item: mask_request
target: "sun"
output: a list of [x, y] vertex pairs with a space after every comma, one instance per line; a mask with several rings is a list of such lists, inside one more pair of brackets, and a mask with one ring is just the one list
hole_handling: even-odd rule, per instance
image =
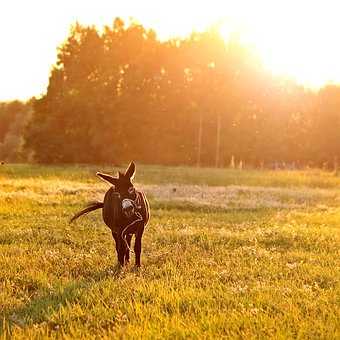
[[256, 1], [242, 0], [222, 1], [218, 0], [202, 1], [188, 1], [172, 0], [172, 7], [167, 3], [160, 5], [159, 2], [147, 1], [141, 6], [135, 9], [131, 15], [136, 17], [143, 24], [156, 30], [160, 38], [164, 39], [174, 36], [186, 36], [194, 30], [201, 31], [217, 24], [220, 28], [221, 34], [227, 42], [235, 32], [243, 44], [250, 46], [262, 61], [264, 67], [276, 75], [290, 78], [307, 87], [318, 88], [330, 82], [340, 82], [340, 47], [337, 43], [340, 26], [337, 15], [340, 11], [340, 5], [337, 1], [321, 0], [260, 0]]
[[[330, 82], [340, 83], [340, 46], [337, 42], [340, 26], [336, 17], [340, 10], [340, 4], [334, 1], [300, 1], [258, 1], [248, 11], [240, 12], [234, 18], [238, 24], [242, 41], [256, 51], [266, 68], [275, 74], [291, 78], [299, 83], [312, 88], [318, 88]], [[223, 27], [222, 36], [228, 36], [231, 28], [227, 29]]]
[[266, 68], [275, 74], [294, 79], [299, 83], [312, 88], [318, 88], [329, 82], [340, 83], [340, 44], [338, 44], [340, 3], [338, 0], [226, 0], [176, 0], [168, 1], [146, 0], [126, 0], [122, 2], [103, 0], [75, 0], [71, 2], [63, 0], [47, 2], [43, 0], [35, 0], [31, 2], [20, 0], [11, 0], [0, 6], [0, 40], [2, 44], [2, 52], [0, 66], [0, 99], [18, 98], [22, 99], [41, 94], [46, 90], [50, 70], [56, 59], [56, 49], [66, 38], [71, 25], [77, 21], [84, 25], [93, 24], [99, 27], [112, 24], [113, 19], [118, 16], [126, 20], [132, 17], [146, 27], [154, 29], [162, 41], [171, 37], [185, 37], [193, 31], [202, 31], [217, 24], [220, 25], [221, 34], [227, 42], [234, 31], [243, 43], [249, 45], [257, 54]]

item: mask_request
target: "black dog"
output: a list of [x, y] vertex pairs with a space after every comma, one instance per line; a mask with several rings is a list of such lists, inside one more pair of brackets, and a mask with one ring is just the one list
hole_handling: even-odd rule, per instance
[[149, 204], [144, 194], [140, 191], [136, 191], [131, 181], [135, 173], [135, 165], [132, 161], [124, 174], [119, 171], [118, 178], [107, 174], [97, 173], [98, 176], [113, 185], [106, 193], [103, 202], [95, 202], [91, 203], [84, 209], [76, 214], [71, 220], [72, 222], [82, 215], [86, 214], [92, 211], [102, 208], [102, 214], [105, 224], [111, 229], [116, 245], [116, 249], [119, 263], [123, 265], [129, 262], [131, 240], [133, 233], [135, 236], [134, 250], [136, 258], [136, 266], [140, 266], [141, 245], [141, 241], [145, 226], [147, 225], [150, 216], [149, 209]]

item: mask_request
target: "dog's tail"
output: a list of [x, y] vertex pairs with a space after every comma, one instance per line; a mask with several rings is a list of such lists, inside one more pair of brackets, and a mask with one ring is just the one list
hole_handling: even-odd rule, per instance
[[98, 209], [103, 208], [104, 204], [103, 202], [95, 201], [96, 202], [91, 202], [82, 210], [76, 214], [70, 219], [70, 223], [74, 222], [77, 219], [81, 216], [90, 212]]

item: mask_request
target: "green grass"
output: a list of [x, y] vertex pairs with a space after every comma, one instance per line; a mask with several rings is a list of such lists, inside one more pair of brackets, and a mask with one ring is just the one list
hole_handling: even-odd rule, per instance
[[108, 166], [55, 167], [22, 165], [4, 165], [0, 170], [0, 337], [17, 339], [38, 338], [150, 338], [155, 339], [172, 338], [256, 338], [340, 339], [340, 293], [339, 285], [340, 251], [340, 179], [332, 174], [315, 170], [294, 172], [217, 170], [180, 167], [137, 166], [136, 184], [151, 196], [152, 219], [143, 236], [142, 269], [136, 270], [132, 264], [121, 270], [116, 265], [116, 257], [110, 233], [103, 223], [99, 210], [70, 225], [67, 219], [87, 201], [101, 197], [108, 186], [95, 178], [94, 173], [98, 170], [110, 171]]
[[[198, 168], [179, 166], [177, 167], [138, 165], [137, 177], [137, 181], [146, 184], [166, 184], [170, 183], [183, 184], [190, 184], [216, 186], [237, 185], [274, 187], [300, 187], [323, 188], [340, 188], [340, 176], [336, 176], [331, 172], [322, 171], [317, 169], [300, 171], [271, 171], [249, 170], [245, 171], [208, 168]], [[94, 175], [97, 171], [116, 172], [119, 170], [123, 171], [126, 167], [112, 167], [105, 165], [101, 165], [53, 166], [13, 164], [0, 167], [0, 177], [13, 178], [26, 178], [63, 179], [87, 182], [98, 182]]]

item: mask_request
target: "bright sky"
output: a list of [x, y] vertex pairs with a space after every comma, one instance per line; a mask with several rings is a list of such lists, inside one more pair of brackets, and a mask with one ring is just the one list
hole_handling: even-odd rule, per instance
[[267, 68], [274, 73], [290, 77], [307, 86], [314, 87], [321, 86], [327, 82], [340, 82], [340, 20], [338, 19], [340, 11], [340, 1], [319, 0], [184, 0], [75, 0], [0, 0], [0, 100], [17, 99], [27, 99], [33, 96], [38, 96], [46, 90], [50, 69], [56, 60], [56, 48], [67, 36], [71, 24], [77, 21], [86, 24], [95, 24], [99, 27], [105, 24], [111, 24], [113, 19], [118, 16], [125, 18], [133, 17], [144, 25], [155, 29], [161, 38], [188, 34], [193, 30], [201, 30], [217, 22], [224, 22], [222, 32], [227, 37], [230, 31], [238, 30], [244, 42], [253, 46], [259, 54]]

